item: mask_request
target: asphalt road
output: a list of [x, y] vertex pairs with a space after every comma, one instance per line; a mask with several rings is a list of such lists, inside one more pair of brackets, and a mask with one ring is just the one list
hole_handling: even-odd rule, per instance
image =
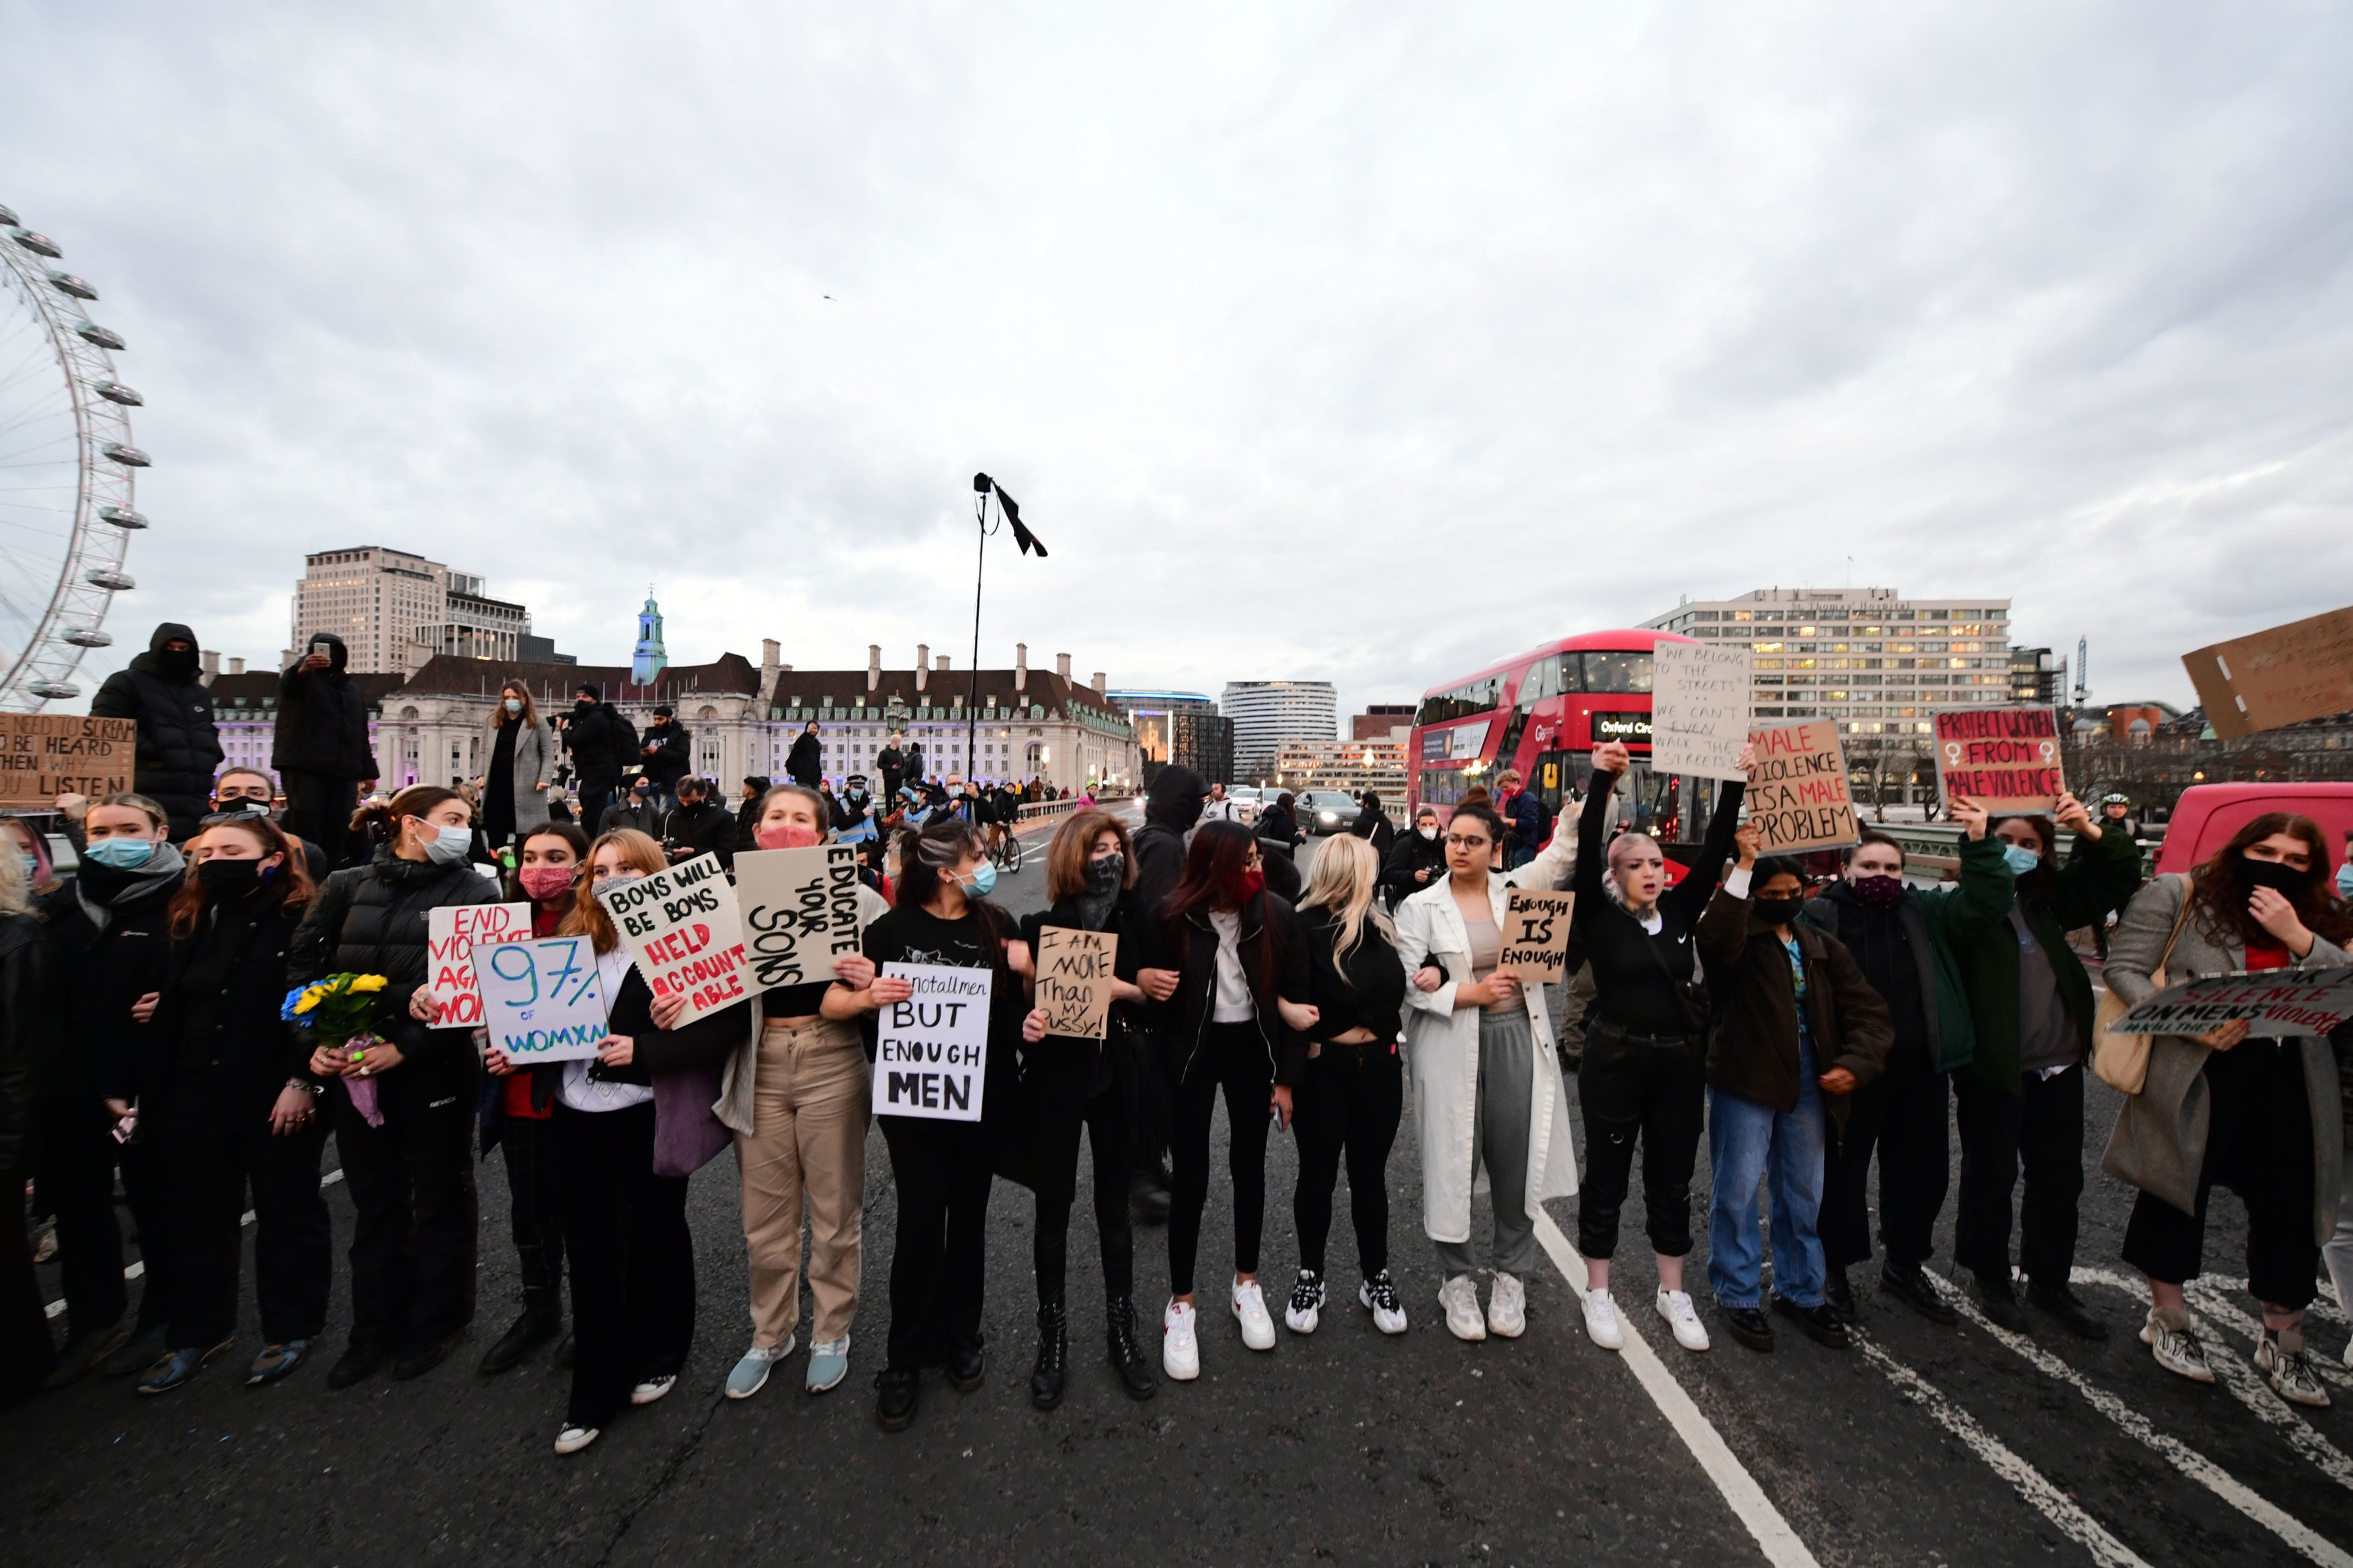
[[[826, 1397], [803, 1395], [797, 1357], [753, 1401], [727, 1403], [719, 1387], [746, 1340], [743, 1252], [732, 1165], [719, 1160], [695, 1178], [691, 1205], [701, 1291], [696, 1350], [677, 1394], [625, 1417], [584, 1456], [553, 1456], [565, 1384], [543, 1353], [500, 1380], [480, 1379], [471, 1363], [507, 1321], [516, 1291], [499, 1164], [482, 1164], [481, 1309], [471, 1343], [430, 1376], [328, 1394], [318, 1368], [267, 1391], [240, 1385], [254, 1335], [185, 1390], [154, 1400], [98, 1378], [0, 1413], [0, 1511], [10, 1563], [2240, 1563], [2353, 1561], [2353, 1435], [2346, 1411], [2292, 1411], [2246, 1374], [2199, 1388], [2159, 1371], [2130, 1333], [2140, 1315], [2117, 1255], [2130, 1193], [2091, 1172], [2079, 1255], [2086, 1292], [2118, 1331], [2089, 1345], [2039, 1320], [2031, 1342], [2010, 1342], [1976, 1322], [1943, 1330], [1866, 1290], [1862, 1344], [1840, 1354], [1786, 1333], [1775, 1353], [1680, 1352], [1647, 1310], [1629, 1314], [1649, 1352], [1601, 1352], [1586, 1341], [1557, 1237], [1558, 1266], [1530, 1280], [1527, 1335], [1463, 1346], [1444, 1332], [1418, 1215], [1419, 1169], [1409, 1115], [1389, 1168], [1392, 1256], [1413, 1326], [1388, 1340], [1353, 1303], [1354, 1248], [1343, 1212], [1334, 1228], [1335, 1306], [1318, 1334], [1251, 1353], [1222, 1313], [1205, 1310], [1202, 1379], [1131, 1403], [1103, 1363], [1092, 1226], [1074, 1224], [1072, 1389], [1060, 1411], [1035, 1413], [1025, 1397], [1032, 1340], [1027, 1193], [1001, 1184], [992, 1201], [987, 1385], [965, 1396], [930, 1377], [913, 1429], [886, 1436], [871, 1410], [895, 1200], [880, 1135], [871, 1144], [865, 1282], [850, 1379]], [[1288, 1203], [1296, 1160], [1278, 1139], [1263, 1257], [1277, 1301], [1296, 1258]], [[2244, 1366], [2248, 1298], [2220, 1286], [2205, 1299], [2216, 1361]], [[2207, 1260], [2222, 1276], [2242, 1268], [2242, 1210], [2218, 1194]], [[1217, 1175], [1203, 1244], [1205, 1281], [1230, 1254], [1228, 1186]], [[1619, 1300], [1643, 1308], [1656, 1281], [1639, 1237], [1620, 1254]], [[1166, 1278], [1164, 1231], [1139, 1231], [1138, 1282], [1155, 1308]], [[1043, 900], [1036, 860], [999, 889], [1017, 911]], [[2332, 1358], [2345, 1349], [2347, 1325], [2331, 1304], [2314, 1338]], [[2093, 1164], [2117, 1102], [2094, 1086]], [[1575, 1199], [1549, 1205], [1553, 1224], [1574, 1235]], [[340, 1244], [350, 1215], [339, 1185], [332, 1190]], [[340, 1281], [331, 1345], [348, 1324]]]

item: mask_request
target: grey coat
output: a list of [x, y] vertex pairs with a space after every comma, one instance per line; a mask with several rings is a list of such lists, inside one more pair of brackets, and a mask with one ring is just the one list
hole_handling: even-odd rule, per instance
[[[2208, 1140], [2210, 1103], [2202, 1072], [2211, 1050], [2187, 1036], [2154, 1037], [2146, 1080], [2141, 1093], [2126, 1097], [2101, 1163], [2105, 1172], [2193, 1215]], [[2158, 966], [2186, 895], [2189, 879], [2172, 873], [2146, 885], [2126, 908], [2111, 942], [2105, 973], [2108, 985], [2125, 1003], [2137, 1004], [2156, 993], [2149, 973]], [[2287, 1042], [2301, 1048], [2316, 1151], [2314, 1221], [2316, 1244], [2327, 1244], [2335, 1230], [2344, 1155], [2343, 1110], [2334, 1054], [2327, 1037], [2297, 1037]], [[2169, 984], [2244, 970], [2244, 946], [2208, 929], [2193, 912], [2164, 966]], [[2312, 951], [2292, 968], [2311, 969], [2353, 963], [2347, 952], [2316, 936]]]
[[550, 782], [554, 746], [551, 730], [545, 721], [523, 726], [519, 719], [512, 759], [512, 795], [517, 840], [549, 820], [548, 791], [534, 786]]

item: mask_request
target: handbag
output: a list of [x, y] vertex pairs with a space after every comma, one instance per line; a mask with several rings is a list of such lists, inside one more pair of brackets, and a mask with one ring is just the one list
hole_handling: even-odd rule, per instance
[[[2096, 1008], [2092, 1031], [2092, 1068], [2101, 1081], [2125, 1094], [2137, 1095], [2144, 1088], [2151, 1049], [2150, 1035], [2112, 1033], [2109, 1026], [2129, 1011], [2132, 1005], [2123, 1000], [2112, 986], [2105, 988]], [[2168, 984], [2167, 967], [2190, 913], [2192, 899], [2188, 877], [2183, 876], [2180, 910], [2150, 980], [2154, 988], [2161, 991]]]

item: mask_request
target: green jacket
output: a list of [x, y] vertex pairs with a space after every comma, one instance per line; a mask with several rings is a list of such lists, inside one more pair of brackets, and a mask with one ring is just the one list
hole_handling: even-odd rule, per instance
[[[2007, 914], [2014, 897], [2013, 883], [2003, 858], [2001, 844], [1989, 836], [1983, 839], [1960, 841], [1958, 879], [1953, 886], [1911, 889], [1899, 909], [1920, 973], [1921, 995], [1934, 997], [1934, 1008], [1926, 1018], [1936, 1070], [1953, 1070], [1968, 1065], [1976, 1052], [1976, 1040], [1967, 992], [1956, 953], [1957, 944], [2007, 925]], [[1853, 900], [1841, 882], [1826, 896], [1808, 900], [1802, 921], [1845, 942], [1839, 912]]]
[[[2140, 884], [2139, 849], [2124, 836], [2105, 833], [2095, 842], [2080, 834], [2065, 864], [2059, 868], [2049, 898], [2021, 900], [2026, 924], [2048, 957], [2083, 1051], [2088, 1059], [2094, 1005], [2089, 976], [2064, 937], [2068, 931], [2105, 921], [2107, 913], [2127, 903]], [[1989, 1090], [2015, 1096], [2020, 1092], [2021, 1019], [2018, 944], [2007, 918], [1954, 944], [1976, 1028], [1977, 1050], [1964, 1075]]]

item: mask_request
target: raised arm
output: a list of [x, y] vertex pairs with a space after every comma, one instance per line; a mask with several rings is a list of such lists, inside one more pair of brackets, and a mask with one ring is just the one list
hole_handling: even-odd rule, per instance
[[[1720, 782], [1707, 835], [1683, 880], [1660, 897], [1662, 906], [1678, 907], [1686, 918], [1695, 921], [1712, 898], [1738, 829], [1738, 808], [1745, 796], [1746, 778]], [[1744, 746], [1738, 761], [1745, 773], [1754, 768], [1754, 749]]]

